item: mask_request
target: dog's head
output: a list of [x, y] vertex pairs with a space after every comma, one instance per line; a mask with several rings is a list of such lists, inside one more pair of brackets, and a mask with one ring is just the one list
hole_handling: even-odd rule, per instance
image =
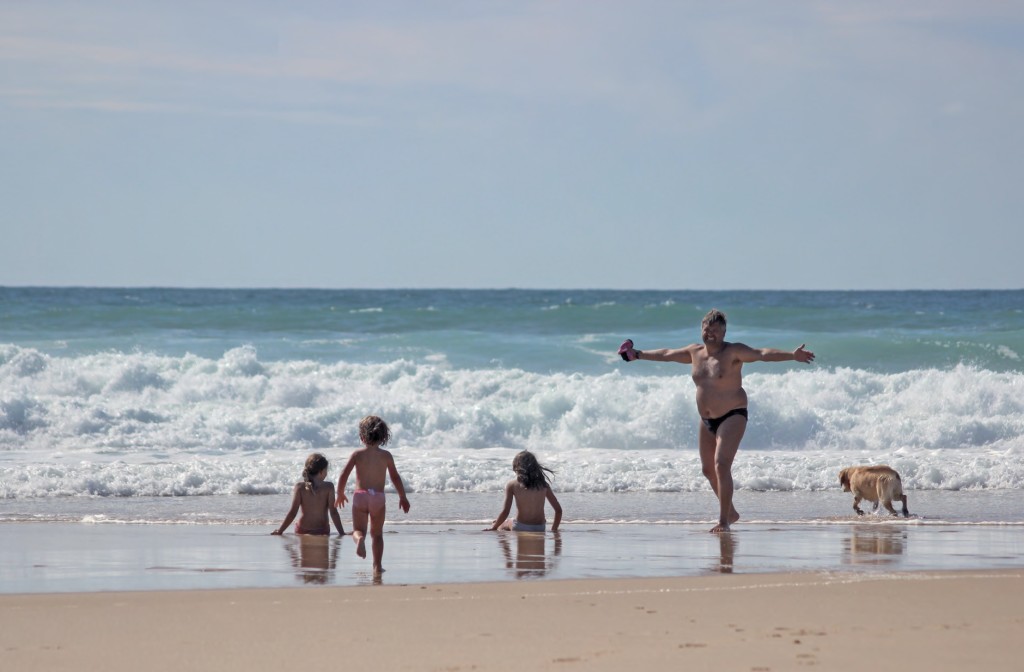
[[846, 468], [841, 470], [839, 474], [839, 481], [841, 485], [844, 492], [848, 492], [851, 490], [850, 483], [849, 473], [850, 469]]

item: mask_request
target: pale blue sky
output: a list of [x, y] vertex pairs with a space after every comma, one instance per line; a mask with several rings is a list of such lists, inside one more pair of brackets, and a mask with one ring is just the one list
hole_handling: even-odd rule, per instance
[[802, 2], [282, 2], [0, 1], [0, 285], [92, 285], [244, 287], [483, 287], [730, 289], [1022, 288], [1024, 277], [1024, 4], [1000, 1]]

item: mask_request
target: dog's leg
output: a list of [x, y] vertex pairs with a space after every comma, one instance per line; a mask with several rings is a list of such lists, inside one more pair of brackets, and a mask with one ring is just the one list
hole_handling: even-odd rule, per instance
[[853, 508], [858, 515], [864, 515], [864, 513], [858, 506], [862, 498], [859, 496], [855, 496], [853, 506]]
[[892, 501], [889, 499], [884, 499], [883, 503], [886, 509], [894, 516], [898, 515], [892, 504]]
[[902, 504], [902, 513], [904, 517], [909, 517], [909, 513], [907, 501], [907, 496], [902, 494], [901, 498]]

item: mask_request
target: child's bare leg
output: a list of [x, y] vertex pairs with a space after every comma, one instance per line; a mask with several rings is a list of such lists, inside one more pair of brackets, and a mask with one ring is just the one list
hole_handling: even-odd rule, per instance
[[357, 508], [353, 502], [352, 516], [353, 524], [353, 538], [356, 543], [356, 554], [361, 558], [366, 558], [365, 539], [366, 535], [368, 514], [366, 510], [361, 508]]
[[383, 572], [382, 562], [382, 558], [384, 546], [384, 541], [382, 536], [372, 536], [373, 569], [375, 574], [379, 574]]
[[373, 571], [375, 575], [380, 575], [384, 570], [382, 566], [382, 559], [384, 547], [383, 529], [384, 523], [384, 515], [382, 511], [379, 515], [374, 515], [370, 521], [370, 535], [372, 539]]
[[353, 532], [353, 536], [356, 542], [355, 550], [358, 557], [362, 558], [366, 558], [365, 541], [365, 533], [357, 530]]

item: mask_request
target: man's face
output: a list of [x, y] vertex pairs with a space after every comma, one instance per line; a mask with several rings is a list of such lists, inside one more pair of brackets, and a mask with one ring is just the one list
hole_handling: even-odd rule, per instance
[[721, 344], [724, 340], [726, 330], [725, 325], [720, 322], [715, 322], [702, 326], [702, 338], [705, 344]]

